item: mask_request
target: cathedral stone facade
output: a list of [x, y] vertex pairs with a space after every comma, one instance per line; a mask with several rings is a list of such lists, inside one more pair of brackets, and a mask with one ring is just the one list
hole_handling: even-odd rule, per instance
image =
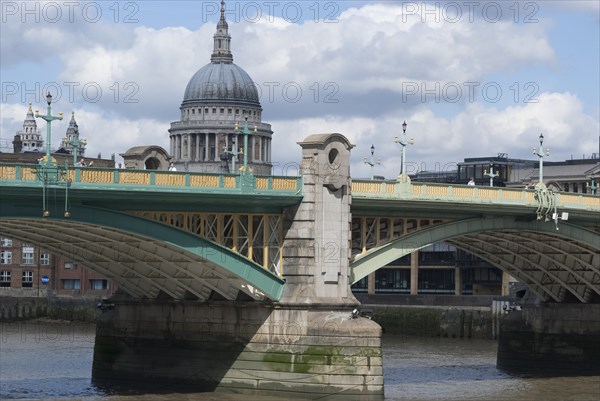
[[260, 104], [257, 87], [247, 73], [233, 62], [233, 57], [230, 47], [231, 41], [225, 16], [224, 2], [221, 2], [221, 16], [214, 37], [214, 49], [209, 63], [196, 72], [187, 85], [181, 107], [180, 121], [172, 122], [169, 130], [170, 136], [170, 152], [174, 163], [178, 171], [233, 173], [242, 166], [244, 139], [243, 129], [246, 122], [250, 133], [248, 137], [248, 164], [253, 173], [259, 175], [267, 175], [271, 173], [271, 140], [273, 132], [270, 125], [261, 121], [262, 108]]
[[31, 102], [29, 104], [28, 111], [21, 130], [17, 132], [14, 137], [13, 144], [14, 153], [37, 152], [44, 152], [44, 141], [37, 129], [37, 125], [32, 108]]

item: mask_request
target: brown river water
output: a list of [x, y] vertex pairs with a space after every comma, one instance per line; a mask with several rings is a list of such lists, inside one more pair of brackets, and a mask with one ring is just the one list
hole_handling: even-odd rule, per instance
[[[386, 401], [482, 400], [489, 401], [600, 401], [600, 376], [576, 377], [534, 378], [512, 376], [496, 369], [496, 342], [480, 340], [406, 337], [383, 335], [384, 374]], [[13, 399], [27, 400], [150, 401], [268, 401], [272, 400], [287, 401], [279, 397], [252, 396], [223, 393], [196, 393], [182, 394], [175, 391], [161, 394], [115, 394], [114, 390], [94, 387], [91, 383], [91, 371], [95, 328], [93, 324], [61, 322], [30, 321], [17, 323], [0, 323], [0, 400]]]

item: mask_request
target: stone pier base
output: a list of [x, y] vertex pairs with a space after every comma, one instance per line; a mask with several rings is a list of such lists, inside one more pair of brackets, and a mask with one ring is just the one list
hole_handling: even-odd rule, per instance
[[498, 368], [513, 373], [532, 375], [600, 375], [600, 305], [564, 304], [545, 304], [543, 305], [524, 305], [521, 311], [514, 311], [505, 316], [500, 322], [500, 328], [497, 361]]
[[114, 311], [107, 312], [98, 320], [93, 369], [93, 380], [99, 384], [106, 382], [128, 388], [146, 388], [150, 385], [159, 391], [225, 391], [312, 399], [367, 400], [383, 400], [383, 378], [381, 348], [381, 329], [377, 324], [365, 318], [350, 318], [350, 311], [312, 310], [308, 308], [276, 307], [249, 302], [212, 302], [208, 304], [181, 302], [116, 304]]

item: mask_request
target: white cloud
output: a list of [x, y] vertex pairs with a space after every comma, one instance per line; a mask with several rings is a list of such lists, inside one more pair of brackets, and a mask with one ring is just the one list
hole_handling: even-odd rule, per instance
[[[589, 154], [597, 148], [598, 119], [585, 114], [579, 97], [569, 93], [547, 93], [537, 96], [540, 102], [501, 109], [477, 102], [457, 106], [450, 117], [437, 115], [433, 110], [437, 105], [416, 100], [412, 105], [399, 101], [403, 83], [470, 82], [531, 66], [556, 63], [544, 21], [537, 24], [490, 23], [480, 18], [471, 23], [466, 17], [457, 22], [422, 20], [421, 14], [403, 15], [401, 5], [388, 2], [345, 10], [335, 23], [315, 23], [291, 24], [279, 19], [269, 22], [229, 24], [235, 62], [246, 69], [263, 90], [262, 104], [275, 132], [272, 158], [282, 164], [300, 161], [300, 149], [295, 143], [315, 132], [341, 132], [357, 145], [353, 152], [353, 174], [366, 177], [370, 168], [362, 163], [372, 143], [383, 164], [376, 169], [387, 177], [396, 176], [400, 163], [400, 146], [393, 143], [393, 137], [401, 133], [399, 116], [406, 117], [410, 136], [415, 136], [417, 142], [408, 149], [408, 161], [427, 169], [435, 168], [435, 161], [442, 164], [460, 161], [465, 157], [487, 155], [505, 152], [514, 157], [528, 157], [541, 131], [554, 152], [552, 160], [567, 159], [571, 154]], [[103, 20], [96, 24], [3, 24], [2, 67], [31, 61], [32, 53], [40, 62], [60, 53], [58, 82], [79, 82], [78, 94], [85, 83], [97, 83], [103, 90], [102, 99], [96, 103], [76, 101], [69, 105], [64, 98], [55, 108], [68, 114], [74, 108], [82, 134], [88, 138], [90, 155], [121, 153], [134, 145], [156, 144], [168, 148], [168, 124], [178, 119], [180, 105], [187, 82], [197, 70], [210, 61], [215, 24], [205, 24], [195, 32], [181, 27], [154, 29], [138, 25], [110, 24]], [[2, 139], [9, 138], [19, 129], [27, 107], [9, 102], [2, 103]], [[296, 104], [284, 102], [280, 87], [289, 82], [297, 82], [303, 90], [303, 101]], [[339, 103], [323, 104], [323, 97], [330, 93], [323, 86], [328, 82], [335, 82], [340, 90], [335, 95]], [[268, 101], [267, 82], [279, 82], [273, 104]], [[315, 83], [320, 84], [319, 102], [313, 102]], [[62, 137], [67, 126], [64, 121], [56, 127]], [[301, 112], [303, 117], [294, 118], [282, 115]], [[126, 83], [135, 83], [135, 91], [125, 89]], [[125, 103], [126, 95], [133, 95], [134, 103]], [[388, 92], [388, 98], [379, 98], [379, 92]], [[120, 94], [115, 101], [115, 84]]]
[[[412, 172], [417, 170], [435, 170], [451, 167], [465, 158], [495, 156], [499, 153], [508, 153], [509, 157], [535, 160], [530, 150], [538, 144], [538, 135], [543, 132], [545, 139], [544, 146], [550, 148], [551, 156], [547, 160], [558, 161], [590, 155], [597, 151], [600, 126], [599, 120], [583, 112], [581, 101], [571, 93], [544, 93], [539, 95], [539, 102], [499, 110], [480, 103], [474, 103], [462, 112], [451, 118], [436, 117], [431, 110], [423, 107], [407, 117], [407, 137], [415, 136], [415, 144], [407, 148], [407, 171]], [[394, 142], [394, 137], [401, 134], [402, 121], [397, 119], [397, 113], [391, 113], [377, 120], [365, 118], [345, 118], [340, 116], [271, 122], [276, 131], [273, 142], [273, 159], [283, 166], [290, 161], [299, 160], [300, 148], [295, 144], [310, 134], [328, 132], [338, 132], [346, 136], [356, 146], [352, 151], [352, 176], [357, 177], [369, 177], [370, 167], [363, 163], [363, 157], [370, 157], [370, 145], [375, 145], [375, 157], [382, 160], [381, 165], [375, 168], [376, 174], [391, 178], [397, 176], [401, 162], [401, 146]]]
[[[337, 23], [317, 23], [291, 24], [279, 19], [269, 22], [230, 24], [234, 60], [246, 69], [257, 83], [267, 92], [266, 82], [297, 83], [305, 93], [312, 93], [315, 81], [321, 85], [333, 81], [340, 89], [340, 94], [384, 90], [400, 93], [403, 89], [402, 82], [458, 82], [479, 81], [484, 75], [532, 64], [553, 62], [554, 54], [544, 33], [542, 24], [516, 25], [508, 22], [490, 23], [478, 20], [471, 22], [465, 17], [456, 23], [431, 21], [416, 14], [404, 15], [402, 5], [387, 3], [370, 5], [347, 10], [340, 15]], [[60, 54], [62, 69], [58, 78], [63, 82], [77, 82], [82, 86], [91, 83], [98, 83], [105, 93], [114, 93], [114, 87], [134, 83], [139, 90], [137, 107], [112, 100], [111, 96], [102, 97], [102, 106], [129, 118], [132, 114], [142, 117], [156, 115], [176, 117], [186, 83], [196, 70], [209, 62], [215, 25], [205, 23], [198, 31], [192, 32], [185, 28], [170, 28], [154, 29], [102, 21], [96, 24], [72, 23], [25, 25], [28, 30], [25, 39], [17, 33], [23, 24], [7, 23], [10, 34], [8, 42], [2, 44], [2, 54], [19, 54], [37, 51], [36, 37], [47, 38], [40, 49]]]

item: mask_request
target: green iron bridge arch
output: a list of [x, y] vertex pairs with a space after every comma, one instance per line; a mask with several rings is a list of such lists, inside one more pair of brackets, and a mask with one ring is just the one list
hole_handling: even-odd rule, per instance
[[[207, 299], [215, 294], [227, 299], [236, 299], [241, 292], [255, 299], [279, 300], [283, 286], [282, 250], [285, 245], [284, 211], [302, 202], [302, 180], [298, 177], [261, 177], [236, 175], [56, 167], [51, 174], [35, 165], [0, 165], [0, 230], [2, 234], [40, 245], [56, 253], [67, 253], [111, 279], [135, 297], [151, 298], [163, 293], [178, 299]], [[488, 261], [522, 281], [544, 299], [560, 302], [573, 298], [586, 303], [600, 295], [600, 272], [598, 253], [600, 246], [600, 197], [515, 189], [353, 180], [352, 185], [352, 278], [354, 282], [406, 254], [436, 242], [447, 241]], [[569, 220], [558, 225], [548, 219], [556, 210], [570, 213]], [[50, 217], [41, 218], [42, 189]], [[63, 210], [69, 210], [70, 218], [62, 218]]]
[[564, 302], [569, 294], [582, 302], [589, 302], [593, 296], [600, 296], [600, 263], [598, 233], [573, 225], [563, 223], [558, 231], [553, 225], [538, 221], [522, 222], [506, 217], [491, 218], [484, 217], [480, 218], [448, 222], [416, 231], [356, 256], [351, 264], [354, 283], [371, 273], [401, 257], [412, 253], [431, 244], [445, 241], [476, 255], [500, 268], [521, 281], [544, 300]]
[[[235, 239], [245, 238], [246, 249], [253, 243], [262, 244], [266, 255], [272, 245], [271, 256], [280, 254], [281, 240], [280, 230], [282, 209], [299, 198], [299, 179], [283, 177], [243, 177], [234, 175], [174, 173], [169, 172], [69, 168], [55, 165], [49, 169], [45, 166], [0, 164], [0, 231], [2, 235], [37, 245], [54, 253], [66, 256], [102, 274], [135, 298], [153, 299], [162, 295], [177, 299], [193, 299], [206, 300], [210, 298], [236, 300], [242, 293], [254, 300], [279, 300], [283, 292], [283, 280], [273, 267], [277, 265], [277, 257], [266, 258], [262, 263], [258, 257], [247, 257], [238, 249], [227, 247], [228, 233], [236, 233]], [[164, 220], [159, 212], [154, 220], [151, 212], [166, 210], [176, 216], [197, 210], [204, 211], [204, 220], [199, 220], [209, 228], [214, 226], [215, 235], [202, 235], [178, 223], [177, 219]], [[255, 229], [243, 235], [237, 231], [247, 230], [248, 224], [241, 224], [249, 216], [254, 217]], [[252, 236], [261, 232], [261, 242]]]
[[206, 300], [217, 295], [223, 299], [236, 300], [243, 293], [255, 300], [279, 300], [283, 290], [283, 280], [254, 262], [233, 251], [214, 242], [161, 223], [125, 213], [95, 207], [75, 206], [69, 219], [48, 217], [39, 218], [39, 209], [26, 206], [10, 206], [3, 204], [1, 224], [2, 234], [27, 243], [35, 244], [54, 253], [65, 256], [92, 269], [113, 281], [126, 292], [136, 298], [154, 299], [163, 293], [174, 299], [191, 299]]
[[353, 187], [352, 262], [353, 283], [401, 257], [438, 242], [446, 242], [486, 260], [521, 281], [544, 300], [559, 302], [575, 300], [586, 303], [600, 298], [600, 198], [596, 196], [503, 188], [457, 186], [434, 184], [421, 184], [403, 185], [393, 182], [357, 181]]

